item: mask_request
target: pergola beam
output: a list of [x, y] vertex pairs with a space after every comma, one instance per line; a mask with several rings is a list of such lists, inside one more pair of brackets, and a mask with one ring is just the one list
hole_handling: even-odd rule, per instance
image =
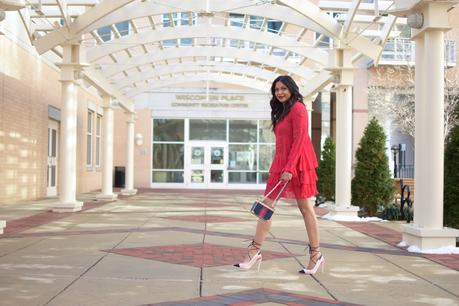
[[134, 112], [134, 102], [130, 99], [125, 96], [99, 72], [92, 68], [88, 67], [83, 69], [83, 78], [98, 90], [103, 93], [112, 97], [119, 102], [120, 106], [124, 109], [129, 112]]
[[137, 66], [141, 66], [173, 59], [191, 57], [211, 57], [236, 58], [248, 62], [262, 63], [266, 66], [278, 68], [296, 75], [306, 80], [310, 79], [315, 74], [309, 68], [299, 66], [293, 63], [290, 63], [277, 56], [271, 55], [261, 54], [252, 50], [222, 47], [197, 46], [196, 47], [169, 48], [161, 50], [157, 50], [153, 52], [132, 58], [124, 60], [122, 66], [111, 66], [104, 69], [105, 75], [109, 78], [123, 71], [128, 70]]
[[376, 60], [383, 48], [382, 46], [374, 43], [358, 33], [349, 32], [347, 37], [343, 37], [343, 27], [335, 20], [324, 12], [317, 6], [309, 1], [305, 0], [279, 0], [279, 2], [295, 10], [303, 15], [307, 18], [316, 22], [318, 26], [328, 29], [331, 33], [331, 37], [339, 42], [343, 46], [347, 45], [361, 52], [374, 60]]
[[270, 82], [263, 82], [255, 80], [254, 79], [241, 76], [232, 75], [218, 74], [200, 73], [202, 74], [196, 74], [184, 76], [179, 76], [173, 75], [168, 78], [164, 78], [160, 80], [156, 80], [152, 83], [148, 84], [138, 87], [126, 92], [126, 96], [130, 97], [134, 97], [149, 90], [154, 89], [175, 85], [195, 82], [206, 81], [211, 81], [215, 82], [235, 85], [249, 88], [257, 90], [261, 92], [265, 92], [269, 91], [270, 86]]
[[139, 72], [132, 74], [118, 82], [114, 83], [118, 88], [122, 89], [133, 84], [151, 79], [155, 79], [169, 74], [175, 74], [191, 72], [215, 72], [234, 73], [238, 73], [256, 78], [265, 80], [268, 82], [274, 80], [278, 75], [272, 72], [255, 67], [239, 64], [231, 64], [217, 63], [211, 64], [205, 61], [200, 61], [189, 64], [165, 65], [157, 66], [153, 70]]
[[59, 28], [48, 34], [35, 40], [34, 45], [40, 55], [52, 48], [65, 42], [74, 41], [80, 39], [81, 35], [85, 33], [84, 31], [92, 24], [96, 22], [105, 16], [134, 1], [135, 0], [105, 0], [79, 16], [76, 20], [67, 27]]
[[71, 21], [71, 19], [68, 13], [68, 7], [67, 0], [56, 0], [57, 4], [62, 15], [65, 23], [66, 28], [67, 27], [70, 25]]
[[[192, 0], [188, 1], [174, 0], [157, 0], [153, 2], [139, 2], [134, 9], [132, 6], [122, 7], [135, 0], [105, 0], [79, 16], [69, 27], [69, 29], [62, 28], [58, 29], [35, 41], [34, 45], [36, 46], [38, 52], [42, 54], [53, 47], [67, 41], [71, 41], [77, 39], [82, 35], [95, 29], [123, 21], [138, 18], [148, 17], [153, 15], [166, 14], [175, 12], [204, 11], [206, 8], [206, 0]], [[288, 7], [269, 4], [262, 4], [254, 5], [253, 0], [233, 0], [229, 2], [222, 0], [214, 0], [211, 4], [211, 11], [226, 12], [257, 16], [273, 20], [277, 20], [303, 27], [329, 36], [329, 30], [320, 26], [316, 23]], [[318, 7], [312, 4], [315, 9], [321, 11]]]
[[246, 29], [228, 26], [219, 26], [197, 25], [197, 26], [168, 27], [155, 30], [122, 37], [118, 39], [113, 40], [111, 44], [103, 44], [88, 50], [88, 61], [93, 62], [103, 57], [126, 49], [144, 44], [149, 44], [166, 40], [186, 38], [203, 38], [217, 37], [229, 39], [237, 39], [243, 41], [249, 41], [278, 48], [284, 49], [308, 58], [317, 63], [327, 67], [329, 58], [328, 53], [320, 49], [309, 46], [297, 41], [292, 38], [280, 36], [276, 34], [252, 29]]
[[347, 37], [349, 31], [352, 24], [358, 8], [360, 4], [361, 0], [353, 0], [349, 9], [347, 13], [347, 16], [343, 26], [343, 31], [342, 35], [345, 37]]

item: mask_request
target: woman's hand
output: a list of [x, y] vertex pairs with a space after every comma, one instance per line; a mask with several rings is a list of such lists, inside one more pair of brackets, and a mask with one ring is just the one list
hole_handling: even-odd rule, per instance
[[292, 178], [292, 174], [288, 172], [283, 172], [281, 178], [281, 180], [286, 181], [290, 181]]

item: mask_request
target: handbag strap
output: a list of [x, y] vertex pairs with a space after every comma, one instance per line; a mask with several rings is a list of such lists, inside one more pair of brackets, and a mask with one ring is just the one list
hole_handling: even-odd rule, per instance
[[[287, 186], [289, 182], [290, 181], [286, 181], [284, 185], [279, 192], [276, 197], [273, 203], [273, 208], [281, 196], [283, 192]], [[271, 191], [264, 196], [263, 199], [264, 200], [275, 190], [276, 190], [279, 185], [283, 182], [284, 182], [283, 180], [279, 180], [279, 182], [273, 187]]]

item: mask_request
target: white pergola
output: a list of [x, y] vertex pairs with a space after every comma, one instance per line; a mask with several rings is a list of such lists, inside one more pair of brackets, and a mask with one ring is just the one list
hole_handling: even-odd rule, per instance
[[[102, 198], [115, 199], [112, 189], [113, 146], [113, 105], [114, 101], [130, 115], [127, 124], [127, 159], [126, 194], [136, 193], [133, 184], [133, 155], [135, 115], [133, 98], [149, 90], [194, 82], [213, 82], [237, 85], [268, 93], [272, 81], [278, 74], [289, 74], [297, 80], [307, 101], [329, 84], [334, 82], [337, 94], [337, 114], [336, 203], [330, 213], [337, 215], [356, 215], [358, 208], [351, 206], [352, 114], [353, 64], [365, 55], [377, 63], [387, 39], [392, 35], [398, 35], [392, 28], [397, 23], [406, 24], [406, 20], [387, 13], [399, 7], [399, 1], [374, 1], [368, 4], [360, 0], [329, 1], [287, 0], [190, 0], [186, 1], [170, 0], [26, 0], [27, 6], [19, 11], [32, 43], [40, 54], [52, 53], [61, 69], [62, 80], [61, 166], [59, 203], [54, 206], [54, 211], [77, 211], [83, 205], [76, 201], [76, 112], [75, 83], [80, 77], [98, 90], [104, 101], [104, 126]], [[450, 1], [438, 1], [445, 14]], [[127, 23], [130, 31], [124, 32], [117, 27], [121, 23]], [[422, 2], [437, 7], [436, 1], [400, 1], [413, 3]], [[269, 27], [270, 22], [276, 22], [280, 26], [274, 30]], [[111, 37], [104, 37], [99, 34], [102, 27]], [[442, 208], [442, 201], [436, 199], [437, 206]], [[423, 204], [416, 200], [416, 209]], [[322, 44], [332, 41], [325, 49]], [[311, 35], [317, 39], [311, 44]], [[417, 175], [423, 172], [416, 168]], [[416, 216], [421, 214], [417, 209]]]

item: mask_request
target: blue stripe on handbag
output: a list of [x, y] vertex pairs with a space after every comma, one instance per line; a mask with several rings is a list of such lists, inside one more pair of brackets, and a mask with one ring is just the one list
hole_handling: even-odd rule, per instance
[[283, 186], [273, 202], [273, 206], [271, 207], [263, 203], [264, 200], [284, 181], [280, 180], [266, 196], [264, 196], [262, 200], [255, 200], [250, 210], [251, 213], [256, 216], [261, 220], [265, 221], [269, 221], [273, 215], [274, 213], [274, 207], [277, 202], [281, 196], [282, 193], [286, 187], [288, 183], [288, 180]]

